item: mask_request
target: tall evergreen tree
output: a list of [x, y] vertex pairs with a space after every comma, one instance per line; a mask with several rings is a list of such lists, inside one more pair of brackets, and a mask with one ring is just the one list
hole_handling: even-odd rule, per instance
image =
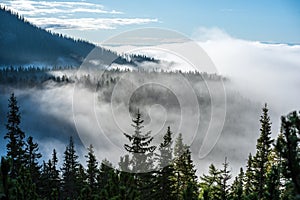
[[105, 159], [105, 160], [102, 161], [100, 167], [100, 173], [98, 178], [98, 182], [100, 190], [100, 199], [108, 200], [109, 199], [119, 199], [120, 197], [120, 193], [119, 188], [120, 188], [119, 184], [119, 180], [118, 175], [114, 169], [112, 165], [109, 161]]
[[155, 182], [155, 173], [153, 172], [154, 168], [153, 152], [157, 147], [150, 144], [154, 138], [150, 136], [151, 132], [142, 133], [142, 129], [144, 128], [143, 124], [144, 120], [141, 119], [141, 114], [138, 109], [136, 116], [136, 118], [132, 120], [133, 124], [131, 124], [134, 129], [134, 134], [132, 135], [125, 133], [124, 134], [129, 140], [131, 144], [125, 144], [124, 146], [127, 151], [132, 154], [130, 165], [129, 169], [134, 173], [135, 180], [136, 178], [137, 190], [139, 191], [140, 197], [138, 198], [145, 199], [153, 199], [155, 194], [153, 191]]
[[183, 192], [187, 190], [188, 185], [193, 188], [193, 190], [194, 196], [198, 196], [199, 193], [198, 188], [196, 172], [196, 170], [192, 160], [191, 153], [191, 152], [188, 146], [183, 143], [182, 133], [181, 135], [180, 133], [176, 140], [174, 150], [174, 167], [176, 176], [175, 181], [176, 179], [176, 188], [177, 196], [179, 196], [181, 200], [183, 197]]
[[254, 177], [255, 175], [254, 184], [256, 185], [255, 190], [258, 199], [262, 199], [265, 197], [266, 183], [266, 178], [267, 170], [270, 165], [269, 159], [271, 151], [271, 143], [272, 145], [273, 141], [271, 138], [271, 125], [270, 118], [268, 112], [267, 104], [265, 104], [265, 105], [262, 109], [262, 114], [260, 120], [261, 125], [260, 132], [260, 136], [257, 141], [256, 150], [256, 154], [254, 157], [253, 168], [254, 166]]
[[280, 180], [279, 167], [276, 165], [272, 165], [270, 170], [267, 173], [265, 197], [265, 199], [280, 200], [281, 193], [280, 192]]
[[78, 160], [78, 156], [77, 156], [74, 144], [73, 139], [74, 138], [70, 137], [69, 145], [67, 146], [65, 151], [64, 154], [64, 161], [62, 169], [62, 173], [63, 193], [63, 197], [73, 199], [78, 196], [78, 189], [79, 191], [78, 184], [78, 180], [77, 182], [78, 176], [78, 171], [79, 165]]
[[28, 168], [33, 180], [34, 184], [39, 184], [40, 175], [40, 171], [41, 167], [39, 163], [39, 159], [42, 157], [41, 153], [38, 152], [39, 150], [38, 144], [33, 142], [33, 139], [30, 135], [30, 138], [29, 136], [25, 145], [26, 146], [25, 151], [25, 166]]
[[209, 170], [208, 175], [202, 174], [204, 175], [200, 177], [200, 185], [202, 196], [203, 199], [208, 200], [222, 200], [221, 187], [220, 189], [219, 178], [221, 173], [212, 163], [209, 167]]
[[229, 187], [230, 187], [228, 182], [231, 178], [230, 170], [228, 169], [229, 167], [229, 163], [227, 161], [227, 157], [225, 157], [225, 162], [223, 164], [223, 168], [220, 172], [219, 184], [220, 184], [222, 200], [227, 200], [229, 195]]
[[176, 176], [174, 172], [174, 167], [172, 162], [173, 158], [172, 153], [173, 155], [172, 142], [173, 144], [172, 138], [172, 134], [173, 134], [170, 129], [170, 127], [168, 127], [167, 132], [164, 136], [163, 138], [163, 142], [160, 144], [159, 149], [160, 153], [158, 156], [158, 162], [160, 171], [159, 171], [157, 179], [157, 191], [155, 192], [159, 193], [159, 195], [160, 199], [165, 200], [169, 200], [176, 199], [176, 180], [173, 178]]
[[25, 133], [21, 130], [20, 126], [21, 120], [18, 103], [14, 93], [12, 93], [9, 99], [9, 111], [7, 115], [7, 121], [6, 128], [8, 131], [4, 137], [4, 139], [8, 139], [8, 142], [6, 146], [7, 148], [7, 157], [11, 158], [11, 168], [10, 175], [12, 178], [16, 178], [21, 167], [24, 161], [24, 143]]
[[232, 183], [231, 190], [230, 199], [235, 200], [240, 200], [244, 199], [243, 193], [244, 183], [244, 173], [243, 168], [240, 168], [240, 173], [235, 178], [234, 182]]
[[53, 149], [52, 158], [48, 160], [47, 164], [44, 160], [41, 174], [41, 184], [39, 185], [40, 197], [43, 199], [55, 200], [61, 198], [61, 195], [59, 171], [57, 168], [58, 158], [57, 159], [57, 154], [55, 149]]
[[276, 149], [281, 157], [282, 159], [283, 175], [288, 179], [290, 179], [293, 184], [294, 190], [296, 195], [300, 198], [300, 141], [300, 118], [297, 112], [295, 111], [285, 116], [281, 116], [281, 133], [278, 137], [276, 145]]
[[251, 152], [248, 157], [246, 169], [245, 178], [245, 182], [244, 195], [246, 198], [247, 199], [251, 200], [256, 199], [254, 192], [254, 175], [253, 162], [253, 158], [251, 154]]
[[142, 128], [144, 128], [143, 124], [144, 120], [141, 119], [141, 114], [138, 109], [136, 118], [132, 120], [133, 124], [131, 124], [134, 129], [134, 134], [132, 135], [125, 133], [124, 134], [129, 140], [131, 143], [130, 145], [126, 144], [124, 146], [127, 151], [131, 153], [132, 153], [131, 164], [131, 170], [136, 173], [141, 173], [150, 171], [154, 169], [153, 164], [153, 152], [156, 148], [155, 146], [151, 146], [151, 143], [153, 139], [154, 138], [150, 136], [151, 132], [149, 130], [147, 133], [143, 134], [142, 132]]
[[120, 178], [119, 177], [120, 183], [120, 195], [121, 199], [128, 200], [134, 199], [138, 199], [139, 197], [139, 192], [137, 188], [137, 185], [135, 177], [133, 173], [130, 173], [129, 164], [130, 166], [130, 160], [129, 155], [125, 155], [125, 156], [120, 158], [119, 166], [120, 170], [118, 173]]
[[97, 188], [97, 177], [99, 174], [98, 163], [96, 159], [96, 157], [94, 153], [93, 145], [90, 145], [88, 148], [88, 155], [86, 156], [87, 160], [87, 183], [90, 189], [93, 194], [91, 195], [96, 195], [95, 192]]

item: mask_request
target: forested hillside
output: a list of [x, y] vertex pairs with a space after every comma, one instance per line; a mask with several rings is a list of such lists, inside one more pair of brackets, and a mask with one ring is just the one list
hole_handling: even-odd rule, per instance
[[[209, 168], [209, 173], [197, 177], [189, 146], [185, 145], [183, 136], [179, 134], [178, 138], [173, 137], [172, 127], [168, 127], [160, 145], [156, 146], [152, 144], [153, 137], [143, 129], [144, 121], [139, 109], [132, 121], [133, 129], [131, 133], [123, 133], [128, 140], [124, 147], [128, 153], [120, 158], [119, 166], [114, 166], [110, 163], [108, 158], [100, 162], [96, 158], [92, 144], [87, 148], [86, 157], [86, 163], [80, 163], [72, 137], [66, 147], [62, 158], [57, 158], [57, 151], [53, 148], [52, 159], [41, 161], [43, 157], [39, 151], [39, 146], [34, 139], [20, 128], [21, 118], [18, 102], [13, 92], [9, 99], [5, 138], [7, 142], [6, 149], [6, 155], [1, 158], [0, 195], [2, 199], [123, 199], [180, 199], [191, 200], [195, 199], [212, 200], [240, 200], [257, 199], [288, 200], [299, 199], [300, 191], [299, 183], [300, 169], [299, 145], [300, 137], [300, 115], [295, 111], [281, 118], [281, 131], [277, 138], [271, 138], [271, 125], [267, 105], [263, 106], [260, 121], [260, 135], [256, 143], [256, 151], [254, 155], [249, 154], [246, 168], [241, 168], [238, 176], [232, 177], [230, 169], [230, 162], [225, 156], [223, 166], [219, 169], [212, 163]], [[63, 159], [63, 166], [57, 166], [58, 159]], [[147, 173], [147, 169], [154, 169]]]
[[103, 63], [108, 65], [112, 63], [136, 65], [134, 64], [146, 61], [157, 62], [157, 60], [143, 56], [136, 55], [134, 56], [129, 56], [131, 59], [124, 58], [109, 50], [101, 47], [97, 47], [95, 45], [83, 40], [74, 39], [63, 35], [47, 31], [32, 24], [18, 14], [4, 7], [0, 7], [0, 66], [15, 66], [17, 67], [26, 65], [45, 66], [71, 66], [79, 67], [87, 55], [96, 47], [101, 52], [101, 57], [97, 58]]

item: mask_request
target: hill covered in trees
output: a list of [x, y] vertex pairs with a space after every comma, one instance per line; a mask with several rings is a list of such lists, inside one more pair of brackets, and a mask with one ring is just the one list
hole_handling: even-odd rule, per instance
[[74, 66], [78, 67], [89, 53], [96, 47], [101, 52], [101, 58], [99, 58], [103, 64], [111, 64], [111, 63], [136, 65], [136, 63], [140, 63], [145, 61], [158, 62], [157, 60], [145, 56], [135, 55], [130, 55], [130, 59], [117, 55], [116, 53], [101, 47], [97, 47], [95, 45], [83, 40], [75, 40], [75, 39], [45, 30], [34, 25], [29, 22], [21, 16], [4, 7], [0, 7], [0, 48], [1, 52], [0, 57], [0, 66], [19, 66], [30, 65], [53, 66]]
[[159, 146], [152, 145], [153, 138], [149, 132], [145, 132], [143, 128], [144, 121], [139, 109], [132, 120], [133, 132], [123, 134], [128, 140], [124, 147], [128, 153], [120, 158], [119, 166], [114, 166], [106, 159], [99, 163], [94, 153], [92, 144], [87, 148], [86, 165], [78, 161], [78, 157], [72, 137], [65, 149], [63, 159], [63, 165], [59, 168], [57, 152], [54, 148], [51, 159], [41, 162], [42, 155], [39, 151], [39, 146], [31, 136], [27, 136], [20, 127], [21, 117], [17, 100], [13, 92], [9, 99], [5, 138], [7, 142], [6, 148], [7, 154], [1, 159], [0, 188], [0, 199], [7, 199], [123, 199], [141, 199], [222, 200], [295, 200], [300, 198], [299, 182], [300, 178], [300, 159], [299, 155], [300, 127], [300, 115], [295, 111], [281, 118], [281, 131], [277, 138], [271, 138], [271, 124], [267, 106], [263, 106], [260, 121], [260, 135], [256, 143], [256, 151], [254, 155], [249, 154], [246, 168], [241, 168], [239, 173], [236, 177], [232, 177], [230, 169], [230, 162], [225, 158], [222, 168], [218, 169], [213, 163], [210, 165], [208, 174], [197, 177], [189, 146], [185, 145], [181, 133], [176, 139], [173, 146], [173, 131], [169, 126]]

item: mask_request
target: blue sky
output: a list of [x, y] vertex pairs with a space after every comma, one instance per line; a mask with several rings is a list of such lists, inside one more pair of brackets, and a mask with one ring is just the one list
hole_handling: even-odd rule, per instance
[[110, 0], [104, 1], [88, 0], [84, 1], [76, 0], [36, 1], [32, 0], [0, 0], [1, 4], [18, 11], [31, 21], [42, 27], [49, 29], [53, 31], [89, 40], [95, 42], [100, 42], [112, 36], [130, 29], [148, 27], [158, 27], [172, 29], [181, 32], [188, 36], [192, 36], [200, 27], [213, 28], [219, 28], [234, 37], [248, 40], [279, 43], [300, 43], [300, 1], [294, 0], [269, 0], [263, 1], [259, 0], [245, 1], [229, 0], [225, 1], [217, 0], [204, 1], [198, 0], [185, 1], [179, 0], [152, 0], [146, 1], [136, 0], [126, 1]]

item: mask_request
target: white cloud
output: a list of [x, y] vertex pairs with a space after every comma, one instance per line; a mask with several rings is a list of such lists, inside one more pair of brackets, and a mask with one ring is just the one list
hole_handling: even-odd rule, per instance
[[34, 24], [48, 30], [66, 29], [87, 30], [93, 30], [110, 29], [114, 29], [118, 26], [131, 25], [136, 25], [149, 23], [158, 21], [157, 19], [129, 18], [84, 18], [74, 19], [76, 18], [71, 19], [49, 18], [29, 18], [28, 20]]
[[300, 52], [300, 45], [274, 44], [268, 44], [257, 41], [250, 41], [238, 39], [230, 36], [226, 32], [216, 29], [211, 29], [206, 33], [211, 33], [212, 38], [208, 37], [206, 41], [199, 41], [198, 44], [204, 49], [214, 62], [220, 73], [230, 78], [238, 90], [250, 99], [256, 100], [262, 103], [267, 101], [270, 105], [271, 109], [279, 115], [282, 115], [295, 109], [299, 109], [299, 103], [298, 101], [300, 97], [299, 90], [300, 83], [299, 79], [300, 73], [300, 62], [299, 58]]
[[[300, 110], [299, 103], [300, 95], [299, 91], [300, 81], [300, 62], [299, 58], [300, 52], [300, 45], [276, 44], [265, 43], [257, 41], [248, 41], [233, 37], [223, 30], [216, 27], [212, 28], [200, 27], [193, 35], [194, 40], [207, 54], [211, 58], [219, 73], [229, 78], [235, 90], [247, 98], [262, 104], [267, 102], [273, 114], [273, 118], [275, 134], [280, 130], [278, 129], [280, 116], [284, 115], [293, 110]], [[177, 65], [172, 64], [173, 69], [187, 69], [187, 65], [171, 57], [172, 55], [162, 50], [171, 48], [176, 50], [176, 52], [187, 51], [187, 54], [201, 55], [199, 52], [193, 52], [194, 48], [183, 48], [188, 45], [184, 43], [167, 43], [161, 42], [161, 44], [151, 47], [147, 47], [147, 51], [138, 47], [131, 46], [129, 49], [137, 49], [136, 53], [140, 53], [166, 60], [176, 61]], [[121, 53], [128, 49], [116, 46], [113, 49]]]
[[52, 1], [41, 1], [21, 0], [6, 0], [2, 3], [10, 7], [22, 15], [33, 16], [39, 16], [42, 14], [63, 14], [70, 13], [72, 14], [80, 12], [82, 13], [115, 14], [122, 14], [122, 12], [114, 10], [106, 10], [103, 5], [90, 3], [86, 2], [66, 1], [67, 2], [61, 1], [62, 2]]
[[113, 29], [117, 28], [117, 26], [132, 25], [136, 25], [157, 22], [159, 21], [157, 19], [143, 18], [125, 18], [115, 17], [115, 15], [120, 15], [124, 13], [120, 11], [106, 9], [103, 5], [86, 2], [68, 1], [43, 1], [21, 0], [5, 0], [0, 4], [7, 6], [14, 11], [22, 15], [29, 21], [40, 27], [44, 28], [48, 30], [65, 30], [69, 29], [76, 30], [90, 30]]

